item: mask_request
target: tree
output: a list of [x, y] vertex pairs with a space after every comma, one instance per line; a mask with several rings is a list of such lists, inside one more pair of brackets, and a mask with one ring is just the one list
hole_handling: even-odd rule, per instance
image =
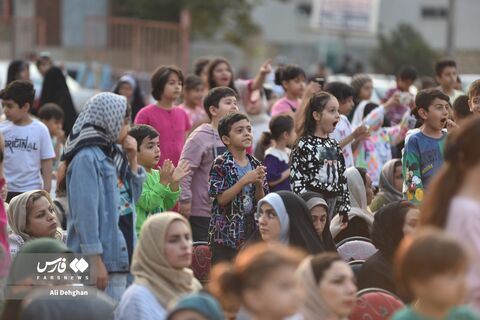
[[393, 30], [389, 36], [379, 35], [379, 46], [376, 48], [372, 57], [372, 63], [377, 72], [388, 74], [393, 74], [403, 65], [413, 65], [421, 75], [433, 75], [433, 65], [440, 55], [428, 45], [420, 33], [411, 26], [407, 24], [400, 24], [397, 29]]

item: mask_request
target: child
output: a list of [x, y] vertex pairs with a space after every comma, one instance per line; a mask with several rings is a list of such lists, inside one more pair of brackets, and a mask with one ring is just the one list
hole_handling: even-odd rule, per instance
[[298, 66], [294, 65], [288, 65], [277, 68], [275, 75], [275, 85], [281, 85], [285, 92], [285, 96], [277, 101], [273, 106], [271, 113], [273, 117], [283, 113], [294, 113], [299, 108], [305, 89], [306, 76], [304, 70]]
[[[303, 295], [295, 276], [295, 270], [300, 263], [304, 255], [295, 249], [283, 245], [262, 243], [250, 246], [241, 252], [233, 263], [223, 263], [214, 267], [212, 271], [212, 278], [209, 284], [209, 290], [221, 303], [226, 313], [231, 315], [236, 313], [242, 305], [249, 314], [251, 319], [286, 319], [298, 312], [303, 300]], [[231, 319], [236, 317], [225, 317]]]
[[453, 121], [458, 125], [460, 125], [473, 114], [471, 110], [470, 111], [469, 101], [469, 97], [466, 95], [462, 95], [458, 97], [457, 97], [452, 106], [453, 112]]
[[202, 101], [204, 97], [204, 86], [202, 80], [199, 76], [194, 75], [190, 75], [185, 78], [184, 93], [183, 100], [183, 104], [178, 107], [182, 108], [186, 112], [191, 122], [191, 126], [195, 128], [207, 119], [207, 115], [202, 105]]
[[[61, 161], [67, 161], [67, 192], [70, 215], [67, 221], [67, 245], [73, 252], [96, 256], [97, 271], [96, 282], [98, 288], [106, 291], [109, 296], [118, 301], [126, 287], [129, 259], [126, 241], [119, 226], [120, 212], [120, 192], [118, 186], [118, 178], [128, 182], [135, 195], [139, 193], [145, 177], [145, 170], [137, 164], [137, 148], [135, 139], [128, 136], [131, 111], [125, 97], [110, 93], [99, 93], [88, 100], [80, 114], [65, 145]], [[117, 143], [123, 146], [123, 152], [118, 148]]]
[[416, 113], [423, 123], [423, 125], [420, 131], [410, 136], [406, 142], [404, 152], [402, 158], [402, 170], [404, 179], [403, 192], [405, 198], [417, 205], [422, 204], [424, 193], [424, 189], [427, 188], [430, 180], [435, 174], [443, 163], [443, 153], [446, 134], [443, 130], [448, 120], [448, 111], [450, 107], [448, 95], [447, 96], [437, 89], [427, 89], [419, 92], [414, 100], [417, 107]]
[[4, 171], [8, 186], [7, 203], [15, 196], [27, 191], [38, 189], [51, 190], [52, 168], [52, 160], [55, 156], [55, 154], [47, 127], [44, 124], [30, 116], [29, 111], [33, 103], [35, 91], [30, 81], [17, 80], [9, 84], [4, 90], [0, 91], [0, 98], [2, 102], [7, 121], [0, 123], [0, 130], [4, 136], [5, 144], [5, 154]]
[[369, 133], [367, 127], [362, 124], [353, 131], [351, 125], [347, 117], [352, 110], [354, 102], [353, 103], [354, 89], [350, 86], [341, 82], [331, 82], [326, 85], [325, 91], [336, 97], [339, 103], [340, 121], [335, 127], [335, 129], [330, 135], [330, 137], [336, 140], [342, 149], [345, 161], [346, 168], [354, 166], [353, 149], [355, 149], [359, 142], [368, 137]]
[[435, 229], [426, 229], [418, 233], [411, 239], [407, 238], [403, 240], [397, 253], [395, 266], [396, 266], [397, 283], [403, 287], [402, 289], [415, 298], [415, 303], [398, 312], [393, 316], [392, 320], [415, 319], [443, 319], [447, 320], [472, 319], [478, 319], [478, 315], [463, 305], [467, 287], [466, 272], [469, 264], [467, 252], [459, 243], [444, 233]]
[[342, 220], [346, 221], [350, 207], [350, 199], [345, 174], [345, 163], [342, 150], [336, 140], [329, 138], [329, 134], [333, 132], [340, 119], [338, 110], [339, 106], [337, 99], [326, 92], [320, 92], [310, 98], [305, 107], [301, 109], [296, 127], [297, 134], [300, 138], [292, 151], [291, 158], [290, 181], [293, 192], [299, 194], [309, 191], [313, 191], [322, 194], [327, 202], [329, 209], [329, 216], [330, 220], [337, 212], [343, 216]]
[[153, 98], [157, 100], [157, 103], [146, 106], [139, 111], [135, 120], [135, 124], [147, 124], [152, 126], [159, 133], [160, 137], [161, 154], [158, 162], [155, 168], [161, 167], [166, 159], [170, 159], [174, 166], [177, 166], [187, 133], [192, 128], [187, 113], [182, 108], [174, 107], [174, 103], [180, 96], [182, 91], [183, 81], [183, 75], [181, 70], [174, 66], [160, 66], [153, 74], [151, 80], [152, 92]]
[[468, 103], [471, 114], [472, 113], [475, 115], [480, 115], [480, 79], [475, 81], [470, 85], [468, 95]]
[[221, 118], [229, 113], [238, 112], [237, 101], [237, 94], [230, 87], [218, 87], [211, 90], [205, 98], [204, 103], [205, 112], [210, 119], [210, 123], [206, 123], [201, 125], [191, 133], [185, 144], [180, 159], [188, 161], [191, 169], [190, 174], [184, 177], [181, 182], [180, 205], [180, 213], [189, 219], [192, 227], [193, 241], [208, 241], [208, 229], [210, 222], [210, 218], [212, 207], [212, 200], [208, 194], [209, 178], [210, 169], [215, 158], [225, 152], [226, 148], [218, 134], [218, 125]]
[[356, 113], [355, 112], [359, 104], [363, 101], [370, 101], [373, 91], [373, 80], [369, 75], [365, 74], [357, 74], [353, 76], [350, 84], [354, 90], [354, 95], [353, 99], [354, 103], [354, 106], [348, 117], [353, 125], [357, 127], [358, 123], [355, 118]]
[[120, 78], [114, 87], [112, 91], [114, 93], [125, 96], [130, 104], [132, 108], [132, 118], [135, 119], [137, 114], [139, 110], [143, 108], [145, 105], [142, 92], [137, 79], [133, 76], [129, 74], [125, 74]]
[[52, 103], [47, 103], [41, 107], [38, 113], [38, 117], [47, 127], [49, 131], [52, 143], [56, 156], [53, 162], [52, 169], [53, 167], [54, 177], [57, 169], [62, 147], [65, 139], [65, 134], [62, 128], [63, 124], [64, 117], [64, 113], [62, 109], [56, 104]]
[[291, 191], [289, 182], [290, 170], [289, 159], [291, 150], [287, 147], [294, 144], [296, 139], [296, 134], [294, 128], [294, 119], [289, 115], [284, 114], [274, 117], [270, 122], [270, 132], [263, 132], [261, 144], [264, 145], [270, 144], [273, 139], [274, 145], [265, 151], [264, 164], [267, 171], [267, 179], [269, 187], [272, 192], [282, 190]]
[[189, 166], [188, 161], [182, 160], [176, 168], [168, 158], [159, 170], [154, 169], [160, 156], [159, 135], [157, 131], [152, 127], [147, 125], [136, 125], [129, 131], [129, 135], [133, 137], [137, 141], [138, 163], [144, 167], [147, 172], [147, 178], [143, 185], [143, 189], [141, 195], [136, 204], [136, 214], [137, 212], [136, 227], [137, 235], [140, 234], [141, 227], [146, 219], [153, 214], [163, 212], [174, 207], [180, 194], [179, 183], [182, 178], [189, 173]]
[[233, 259], [246, 241], [258, 227], [254, 217], [257, 203], [269, 191], [265, 178], [265, 169], [257, 159], [247, 153], [246, 149], [251, 146], [253, 137], [249, 120], [245, 115], [238, 113], [231, 113], [221, 119], [218, 126], [218, 133], [228, 150], [224, 154], [220, 155], [215, 159], [210, 172], [209, 193], [210, 197], [214, 198], [209, 230], [209, 240], [212, 253], [212, 263]]
[[463, 91], [454, 90], [457, 82], [457, 69], [456, 62], [451, 59], [443, 59], [436, 62], [435, 65], [436, 80], [440, 85], [438, 89], [442, 92], [449, 97], [450, 102], [453, 102], [459, 96], [463, 94]]

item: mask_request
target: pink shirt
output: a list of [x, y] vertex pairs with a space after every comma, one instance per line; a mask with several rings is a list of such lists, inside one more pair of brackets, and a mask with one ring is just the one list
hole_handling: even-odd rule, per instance
[[177, 166], [185, 141], [186, 134], [191, 128], [190, 120], [183, 109], [176, 107], [168, 110], [159, 107], [155, 104], [151, 104], [141, 109], [138, 113], [135, 119], [135, 124], [148, 124], [157, 130], [160, 136], [160, 149], [161, 153], [159, 162], [156, 167], [161, 166], [166, 159], [170, 159], [176, 167]]
[[454, 197], [450, 205], [446, 227], [446, 231], [456, 238], [468, 250], [471, 255], [471, 264], [467, 282], [469, 286], [467, 301], [470, 305], [478, 311], [480, 311], [480, 202], [466, 197]]
[[300, 103], [297, 99], [296, 101], [287, 99], [288, 98], [284, 97], [275, 102], [275, 103], [272, 108], [272, 109], [271, 113], [272, 117], [285, 113], [294, 112], [299, 108], [300, 104]]

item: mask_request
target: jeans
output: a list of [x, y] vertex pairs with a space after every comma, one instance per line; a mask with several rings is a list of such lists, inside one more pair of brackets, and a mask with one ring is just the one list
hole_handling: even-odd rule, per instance
[[127, 287], [127, 277], [128, 273], [109, 273], [109, 276], [107, 288], [105, 289], [105, 293], [114, 300], [118, 303]]
[[189, 220], [191, 227], [192, 231], [193, 239], [194, 242], [203, 241], [207, 242], [208, 240], [208, 231], [210, 222], [210, 218], [208, 217], [190, 216]]

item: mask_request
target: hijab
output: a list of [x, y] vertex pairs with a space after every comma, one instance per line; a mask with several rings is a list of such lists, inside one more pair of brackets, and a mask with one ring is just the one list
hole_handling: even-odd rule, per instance
[[125, 97], [113, 93], [104, 92], [95, 95], [87, 101], [76, 121], [69, 136], [65, 144], [61, 160], [70, 162], [78, 151], [87, 146], [98, 146], [109, 156], [114, 160], [119, 177], [124, 178], [127, 172], [128, 164], [125, 156], [121, 150], [116, 144], [119, 135], [124, 123], [128, 105]]
[[55, 103], [61, 107], [64, 112], [64, 116], [63, 129], [66, 135], [69, 135], [75, 122], [77, 115], [69, 89], [67, 85], [65, 76], [63, 72], [59, 67], [53, 66], [47, 72], [44, 78], [40, 100], [40, 107], [46, 103]]
[[395, 201], [402, 200], [402, 193], [396, 189], [395, 189], [394, 185], [395, 175], [395, 170], [396, 164], [401, 160], [397, 159], [393, 159], [384, 164], [382, 169], [380, 177], [379, 184], [380, 191], [378, 195], [383, 196], [389, 203]]
[[134, 252], [131, 271], [135, 278], [134, 282], [150, 289], [162, 306], [166, 308], [170, 302], [185, 294], [191, 293], [201, 289], [201, 285], [194, 277], [192, 270], [187, 268], [180, 270], [172, 268], [165, 257], [165, 252], [166, 236], [170, 225], [175, 221], [181, 221], [188, 225], [190, 224], [184, 217], [177, 213], [173, 212], [164, 212], [152, 216], [147, 219], [141, 229], [141, 235], [136, 248]]
[[[34, 239], [25, 231], [28, 217], [27, 207], [27, 203], [30, 197], [34, 194], [39, 193], [48, 200], [48, 201], [52, 207], [53, 203], [48, 192], [43, 190], [32, 190], [34, 191], [25, 192], [21, 194], [14, 197], [10, 202], [8, 210], [8, 219], [9, 225], [14, 233], [19, 236], [25, 242]], [[63, 233], [57, 228], [55, 239], [61, 241], [63, 237]]]
[[[323, 245], [327, 251], [335, 251], [336, 253], [336, 247], [330, 231], [330, 221], [328, 213], [328, 208], [327, 210], [326, 221], [325, 226], [323, 230], [321, 239], [323, 243]], [[318, 193], [309, 191], [304, 193], [300, 195], [301, 197], [305, 202], [306, 203], [310, 201], [314, 200], [317, 198], [323, 199], [323, 197]]]
[[14, 60], [9, 64], [7, 72], [7, 81], [5, 87], [12, 82], [16, 80], [20, 80], [17, 77], [20, 72], [25, 68], [29, 68], [29, 64], [25, 61], [21, 60]]
[[133, 93], [131, 99], [130, 104], [132, 108], [132, 119], [135, 119], [137, 114], [145, 105], [144, 98], [143, 100], [142, 92], [137, 80], [133, 76], [129, 74], [125, 74], [117, 82], [112, 90], [112, 93], [119, 94], [119, 88], [122, 83], [126, 83], [130, 85], [133, 89]]
[[283, 244], [289, 245], [289, 239], [290, 221], [288, 213], [284, 203], [282, 199], [279, 194], [275, 193], [269, 193], [263, 198], [258, 202], [257, 209], [257, 213], [259, 214], [262, 205], [265, 203], [269, 204], [274, 209], [276, 214], [279, 219], [280, 225], [280, 236], [278, 240]]
[[204, 292], [190, 294], [183, 297], [176, 303], [174, 307], [170, 312], [167, 319], [172, 319], [175, 314], [181, 311], [186, 310], [191, 310], [197, 312], [202, 315], [206, 318], [210, 320], [221, 320], [225, 319], [222, 308], [218, 301], [210, 295]]

